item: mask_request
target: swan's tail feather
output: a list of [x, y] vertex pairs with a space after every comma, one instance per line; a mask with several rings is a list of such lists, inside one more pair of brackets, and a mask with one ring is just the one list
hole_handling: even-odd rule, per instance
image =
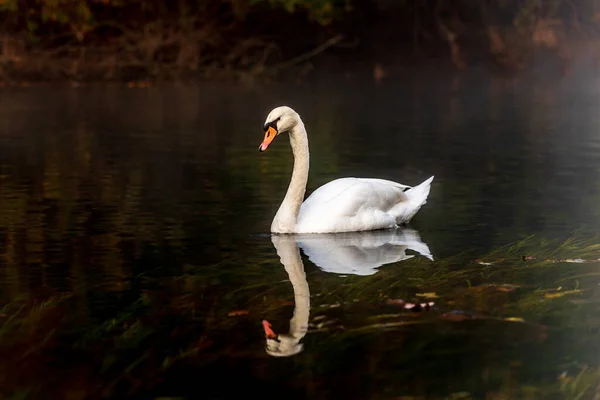
[[403, 224], [409, 222], [424, 204], [426, 204], [428, 195], [429, 195], [432, 181], [435, 176], [432, 176], [420, 184], [409, 189], [404, 192], [408, 198], [408, 205], [400, 219], [399, 217], [398, 223]]

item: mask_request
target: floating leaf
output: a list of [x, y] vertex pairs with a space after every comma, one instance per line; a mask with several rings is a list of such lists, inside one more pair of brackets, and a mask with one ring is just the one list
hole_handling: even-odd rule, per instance
[[438, 298], [438, 297], [435, 292], [429, 292], [425, 293], [417, 293], [416, 295], [417, 297], [430, 298]]

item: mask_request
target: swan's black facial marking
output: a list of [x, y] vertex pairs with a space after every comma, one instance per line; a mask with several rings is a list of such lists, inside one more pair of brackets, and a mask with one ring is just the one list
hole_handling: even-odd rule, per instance
[[273, 128], [276, 132], [278, 131], [277, 127], [277, 123], [281, 118], [279, 117], [274, 120], [264, 125], [263, 130], [266, 131], [270, 128], [269, 127]]

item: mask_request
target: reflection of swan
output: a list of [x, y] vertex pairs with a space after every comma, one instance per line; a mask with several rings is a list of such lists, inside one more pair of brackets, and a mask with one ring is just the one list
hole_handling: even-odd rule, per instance
[[293, 109], [285, 106], [273, 109], [268, 115], [264, 126], [265, 132], [264, 139], [259, 148], [262, 153], [278, 134], [288, 131], [294, 158], [294, 164], [292, 176], [286, 195], [271, 225], [271, 231], [277, 233], [318, 233], [363, 231], [380, 229], [395, 228], [399, 225], [408, 223], [426, 202], [433, 176], [414, 188], [395, 182], [381, 179], [353, 178], [336, 179], [318, 188], [303, 202], [309, 171], [309, 151], [307, 133], [300, 117]]
[[293, 286], [295, 305], [294, 314], [290, 322], [289, 333], [276, 335], [265, 328], [266, 338], [266, 351], [269, 355], [282, 357], [295, 355], [302, 351], [303, 346], [299, 341], [306, 335], [309, 320], [310, 302], [310, 293], [298, 244], [312, 261], [326, 272], [361, 275], [370, 275], [376, 273], [378, 267], [385, 264], [396, 262], [414, 257], [405, 253], [407, 249], [415, 251], [428, 258], [433, 259], [427, 245], [421, 241], [416, 230], [406, 228], [397, 230], [313, 235], [273, 235], [271, 239]]
[[361, 275], [371, 275], [376, 273], [378, 267], [382, 265], [397, 262], [414, 257], [405, 253], [407, 249], [412, 250], [433, 261], [428, 245], [422, 242], [417, 231], [413, 229], [403, 228], [403, 229], [330, 234], [322, 235], [296, 235], [298, 244], [311, 261], [323, 270], [331, 273]]
[[290, 321], [290, 325], [289, 334], [280, 334], [275, 338], [267, 338], [266, 351], [269, 355], [286, 357], [294, 355], [302, 351], [303, 346], [299, 342], [306, 334], [309, 320], [310, 300], [309, 288], [299, 250], [294, 236], [284, 235], [275, 235], [270, 238], [288, 275], [293, 287], [295, 303], [294, 315]]

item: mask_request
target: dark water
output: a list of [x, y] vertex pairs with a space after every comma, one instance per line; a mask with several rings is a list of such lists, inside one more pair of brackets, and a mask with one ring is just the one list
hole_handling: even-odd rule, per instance
[[[7, 398], [187, 398], [220, 399], [251, 395], [266, 398], [455, 399], [594, 398], [600, 379], [599, 264], [559, 262], [558, 245], [574, 235], [578, 241], [559, 248], [572, 258], [599, 259], [600, 249], [593, 248], [600, 220], [600, 81], [574, 77], [555, 82], [520, 79], [421, 76], [414, 79], [391, 79], [380, 84], [329, 78], [302, 85], [268, 85], [251, 88], [221, 85], [140, 89], [115, 88], [8, 88], [0, 93], [0, 393]], [[391, 233], [299, 238], [270, 238], [269, 227], [289, 181], [292, 160], [287, 138], [278, 138], [265, 154], [257, 151], [266, 114], [280, 103], [290, 105], [302, 115], [309, 134], [312, 160], [308, 192], [332, 179], [344, 176], [380, 177], [414, 185], [435, 174], [429, 199], [407, 231], [398, 232], [393, 245]], [[487, 252], [532, 236], [533, 242], [486, 257]], [[279, 341], [266, 340], [261, 320], [270, 321]], [[406, 309], [419, 302], [434, 303], [430, 310]], [[412, 250], [429, 248], [433, 261]], [[476, 263], [478, 258], [501, 262], [491, 265]], [[521, 256], [535, 253], [537, 259], [523, 262]]]

